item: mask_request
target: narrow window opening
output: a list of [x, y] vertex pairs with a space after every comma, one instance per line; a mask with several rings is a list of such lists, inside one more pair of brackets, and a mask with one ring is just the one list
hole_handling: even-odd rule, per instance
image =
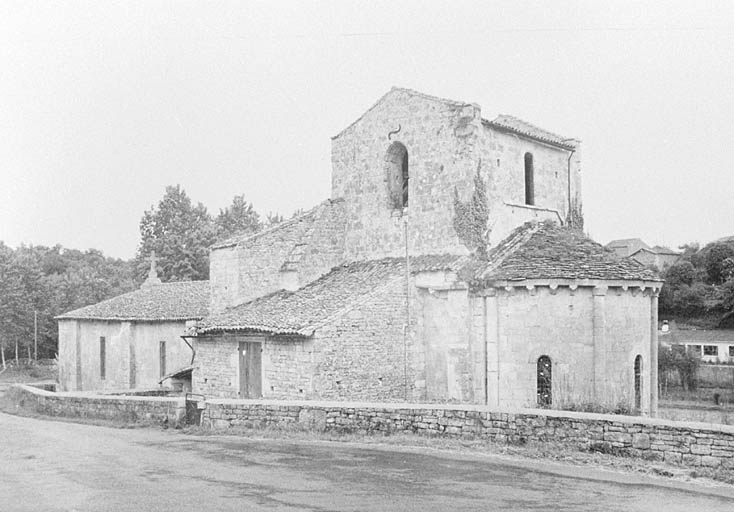
[[642, 387], [642, 355], [637, 355], [634, 362], [634, 387], [635, 405], [635, 409], [639, 411], [641, 409]]
[[106, 377], [106, 341], [105, 337], [100, 337], [99, 342], [100, 343], [99, 347], [100, 353], [99, 351], [100, 357], [100, 379], [105, 381]]
[[552, 404], [552, 366], [551, 359], [547, 356], [544, 355], [539, 358], [537, 362], [537, 402], [540, 407], [550, 407]]
[[386, 155], [386, 177], [388, 188], [388, 201], [390, 209], [401, 209], [408, 206], [409, 194], [409, 159], [407, 150], [404, 145], [398, 142], [394, 142], [389, 148]]
[[533, 154], [528, 152], [529, 153], [525, 153], [524, 160], [525, 191], [525, 204], [530, 205], [535, 205], [534, 190], [534, 173]]
[[166, 375], [166, 341], [160, 341], [159, 348], [160, 373], [161, 378]]

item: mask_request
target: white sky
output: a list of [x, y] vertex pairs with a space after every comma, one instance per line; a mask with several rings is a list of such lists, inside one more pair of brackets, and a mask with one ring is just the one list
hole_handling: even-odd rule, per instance
[[163, 196], [165, 185], [178, 184], [215, 214], [242, 192], [262, 214], [275, 210], [288, 216], [294, 209], [311, 207], [330, 195], [330, 138], [362, 113], [393, 85], [413, 88], [429, 94], [480, 104], [485, 119], [504, 112], [583, 142], [583, 196], [587, 231], [602, 244], [614, 238], [641, 237], [648, 243], [675, 246], [690, 241], [706, 242], [733, 233], [734, 175], [730, 152], [734, 146], [734, 2], [660, 2], [486, 1], [234, 2], [134, 1], [46, 2], [0, 1], [0, 240], [14, 247], [21, 243], [100, 249], [110, 256], [130, 258], [137, 248], [141, 214]]

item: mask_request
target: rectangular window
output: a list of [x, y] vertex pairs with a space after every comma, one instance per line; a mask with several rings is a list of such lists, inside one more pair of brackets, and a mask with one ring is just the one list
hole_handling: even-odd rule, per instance
[[718, 356], [718, 346], [714, 345], [704, 345], [703, 350], [704, 356]]
[[161, 378], [166, 375], [166, 341], [160, 341], [159, 348], [160, 373]]
[[100, 343], [100, 379], [105, 381], [106, 375], [106, 342], [105, 337], [100, 337], [99, 341]]
[[689, 353], [697, 356], [701, 356], [701, 345], [687, 345], [687, 352]]
[[729, 345], [729, 356], [730, 358], [734, 358], [734, 346]]

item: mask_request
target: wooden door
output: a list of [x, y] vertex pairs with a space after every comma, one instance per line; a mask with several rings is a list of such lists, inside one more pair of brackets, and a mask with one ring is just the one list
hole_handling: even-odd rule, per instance
[[262, 371], [261, 373], [262, 345], [258, 342], [239, 342], [238, 353], [239, 351], [239, 373], [240, 377], [239, 388], [239, 394], [241, 398], [258, 398], [262, 397]]

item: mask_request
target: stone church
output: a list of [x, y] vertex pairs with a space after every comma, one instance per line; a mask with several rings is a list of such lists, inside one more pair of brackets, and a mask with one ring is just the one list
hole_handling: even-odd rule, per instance
[[662, 283], [655, 274], [632, 260], [620, 259], [582, 234], [580, 143], [507, 115], [484, 119], [479, 105], [435, 97], [395, 87], [332, 140], [332, 197], [304, 214], [256, 235], [226, 240], [211, 248], [209, 313], [199, 322], [193, 342], [193, 390], [208, 397], [433, 402], [484, 404], [495, 407], [577, 407], [593, 404], [654, 414], [657, 404], [657, 296]]

